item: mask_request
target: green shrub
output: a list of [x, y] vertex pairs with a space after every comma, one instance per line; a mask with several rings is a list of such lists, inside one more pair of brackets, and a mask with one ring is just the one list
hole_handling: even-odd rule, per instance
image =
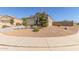
[[2, 28], [6, 28], [10, 26], [4, 25], [3, 24]]
[[38, 26], [37, 28], [36, 26], [33, 30], [33, 32], [38, 32], [39, 30]]

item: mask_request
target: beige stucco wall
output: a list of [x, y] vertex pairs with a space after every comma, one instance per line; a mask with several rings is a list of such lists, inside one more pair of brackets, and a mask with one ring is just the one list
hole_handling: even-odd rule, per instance
[[[22, 24], [23, 21], [19, 19], [14, 19], [14, 24], [15, 26], [17, 22], [18, 23]], [[7, 23], [0, 22], [0, 27], [1, 29], [3, 25], [12, 26], [9, 22]]]
[[53, 19], [50, 17], [48, 17], [48, 26], [52, 26]]
[[23, 21], [20, 19], [14, 19], [14, 24], [15, 26], [17, 22], [18, 23], [22, 24]]

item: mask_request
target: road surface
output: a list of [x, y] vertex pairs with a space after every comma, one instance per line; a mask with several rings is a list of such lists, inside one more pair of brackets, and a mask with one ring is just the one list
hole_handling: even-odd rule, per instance
[[9, 51], [22, 51], [20, 50], [27, 51], [65, 51], [63, 50], [68, 51], [79, 50], [79, 30], [77, 33], [72, 35], [59, 37], [23, 37], [9, 36], [5, 35], [1, 33], [0, 34], [0, 50], [1, 50], [4, 51], [2, 50], [6, 51], [8, 50]]

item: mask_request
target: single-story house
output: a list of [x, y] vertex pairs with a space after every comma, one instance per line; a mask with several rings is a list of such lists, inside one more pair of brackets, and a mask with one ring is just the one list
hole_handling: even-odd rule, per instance
[[40, 14], [44, 14], [44, 16], [48, 21], [48, 26], [52, 26], [53, 18], [52, 20], [52, 16], [51, 18], [48, 14], [44, 13], [36, 13], [35, 15], [28, 17], [27, 18], [27, 23], [28, 25], [32, 25], [36, 24], [39, 25], [40, 24], [39, 17]]
[[12, 25], [16, 25], [16, 23], [18, 23], [22, 24], [22, 20], [15, 18], [17, 17], [7, 16], [0, 16], [0, 28], [4, 25], [9, 26], [13, 26], [10, 24], [10, 20], [13, 19], [14, 20], [14, 24]]

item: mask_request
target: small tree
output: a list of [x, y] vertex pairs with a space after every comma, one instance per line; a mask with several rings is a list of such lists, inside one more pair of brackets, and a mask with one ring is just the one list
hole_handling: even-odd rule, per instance
[[10, 24], [13, 25], [14, 24], [14, 20], [12, 19], [10, 19]]

